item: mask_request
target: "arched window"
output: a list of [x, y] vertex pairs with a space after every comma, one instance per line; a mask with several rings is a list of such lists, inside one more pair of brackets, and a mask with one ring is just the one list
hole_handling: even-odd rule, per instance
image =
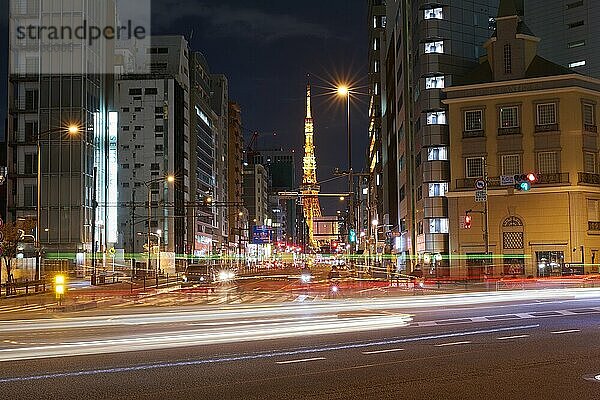
[[504, 274], [512, 276], [521, 275], [525, 275], [524, 242], [524, 225], [522, 220], [515, 216], [510, 216], [503, 221], [502, 226], [502, 233]]
[[512, 56], [511, 45], [509, 44], [505, 44], [504, 47], [504, 70], [505, 74], [511, 74], [512, 72]]

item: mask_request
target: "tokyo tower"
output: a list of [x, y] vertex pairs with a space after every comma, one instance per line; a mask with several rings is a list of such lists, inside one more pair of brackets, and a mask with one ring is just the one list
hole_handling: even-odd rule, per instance
[[318, 248], [318, 243], [314, 236], [314, 219], [321, 216], [321, 211], [318, 196], [321, 187], [317, 184], [316, 171], [316, 163], [315, 150], [313, 136], [313, 122], [311, 110], [311, 93], [310, 84], [307, 84], [306, 105], [305, 130], [305, 141], [303, 163], [303, 180], [301, 190], [304, 216], [308, 227], [309, 244], [314, 248]]

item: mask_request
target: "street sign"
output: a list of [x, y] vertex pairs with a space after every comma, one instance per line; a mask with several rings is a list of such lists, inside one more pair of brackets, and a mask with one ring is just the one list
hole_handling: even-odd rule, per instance
[[114, 247], [111, 247], [108, 251], [109, 255], [113, 257], [114, 257], [116, 252]]
[[482, 179], [478, 179], [475, 183], [475, 187], [480, 190], [485, 188], [486, 186], [486, 182]]
[[487, 200], [487, 192], [484, 190], [477, 190], [475, 193], [475, 201], [478, 202], [486, 202]]
[[515, 184], [515, 180], [513, 175], [507, 176], [509, 175], [501, 175], [500, 178], [500, 185], [503, 186], [512, 186]]

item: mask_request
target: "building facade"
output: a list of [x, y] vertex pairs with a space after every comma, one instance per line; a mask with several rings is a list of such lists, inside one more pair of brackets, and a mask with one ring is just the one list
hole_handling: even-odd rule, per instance
[[269, 218], [269, 175], [265, 168], [259, 164], [244, 166], [243, 173], [243, 203], [248, 212], [248, 217], [250, 228], [248, 234], [251, 239], [251, 231], [253, 226], [266, 226]]
[[386, 243], [379, 251], [396, 254], [397, 269], [409, 271], [421, 265], [428, 254], [443, 254], [440, 271], [447, 273], [447, 258], [449, 247], [448, 206], [445, 194], [448, 190], [450, 169], [448, 157], [449, 135], [442, 89], [452, 85], [454, 81], [475, 66], [479, 57], [483, 55], [480, 46], [489, 38], [498, 6], [498, 0], [484, 0], [468, 1], [451, 0], [438, 3], [419, 1], [386, 2], [386, 20], [384, 41], [373, 39], [372, 48], [381, 47], [385, 62], [381, 69], [381, 108], [382, 130], [381, 139], [382, 179], [375, 178], [375, 185], [383, 186], [383, 210], [376, 227], [378, 243]]
[[[600, 150], [596, 118], [600, 94], [600, 80], [578, 74], [537, 55], [538, 39], [523, 22], [515, 7], [503, 4], [496, 19], [496, 32], [486, 43], [487, 57], [459, 83], [445, 89], [450, 131], [450, 185], [448, 194], [451, 270], [453, 276], [477, 279], [487, 276], [537, 277], [598, 272], [598, 254], [600, 248], [600, 179], [598, 158]], [[475, 201], [476, 182], [487, 194], [487, 201]], [[530, 187], [518, 185], [522, 174], [531, 174], [534, 181]], [[493, 257], [485, 257], [486, 249]]]
[[571, 68], [579, 73], [600, 78], [600, 45], [596, 39], [600, 34], [600, 26], [596, 23], [600, 17], [600, 2], [592, 0], [526, 0], [524, 4], [525, 8], [524, 18], [526, 23], [541, 40], [539, 47], [539, 55], [563, 66]]
[[243, 179], [242, 174], [244, 159], [244, 148], [242, 128], [242, 118], [240, 105], [234, 102], [230, 101], [228, 107], [228, 198], [230, 205], [228, 209], [229, 239], [230, 242], [240, 255], [245, 254], [248, 235], [244, 233], [248, 230], [248, 212], [244, 206], [242, 197], [243, 193]]

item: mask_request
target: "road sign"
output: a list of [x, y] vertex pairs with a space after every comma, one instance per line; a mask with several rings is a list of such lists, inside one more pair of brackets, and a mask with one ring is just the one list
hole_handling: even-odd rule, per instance
[[500, 178], [500, 185], [503, 186], [512, 186], [515, 184], [515, 180], [513, 175], [507, 176], [509, 175], [501, 175]]
[[480, 190], [485, 188], [486, 186], [486, 182], [482, 179], [478, 179], [475, 183], [475, 187]]
[[108, 251], [109, 255], [113, 257], [114, 257], [116, 252], [114, 247], [111, 247]]
[[484, 190], [477, 190], [475, 193], [475, 201], [478, 202], [486, 202], [487, 200], [487, 192]]

